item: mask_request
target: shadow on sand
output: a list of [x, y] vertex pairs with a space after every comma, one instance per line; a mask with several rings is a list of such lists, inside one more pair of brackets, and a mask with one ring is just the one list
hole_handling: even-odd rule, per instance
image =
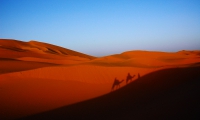
[[132, 79], [136, 76], [135, 75], [131, 76], [129, 72], [126, 78], [126, 83], [127, 85], [129, 80], [131, 83]]
[[200, 103], [199, 105], [200, 97], [200, 67], [191, 67], [189, 68], [179, 68], [167, 69], [159, 71], [154, 72], [141, 77], [122, 88], [102, 96], [96, 98], [60, 108], [30, 116], [22, 119], [40, 120], [45, 119], [53, 119], [58, 120], [60, 119], [73, 120], [131, 120], [135, 119], [140, 120], [148, 120], [155, 119], [153, 120], [178, 119], [199, 119], [199, 113]]
[[111, 91], [115, 90], [113, 89], [116, 88], [116, 89], [120, 88], [120, 84], [125, 80], [121, 80], [121, 81], [115, 78], [114, 81], [113, 85], [112, 86]]

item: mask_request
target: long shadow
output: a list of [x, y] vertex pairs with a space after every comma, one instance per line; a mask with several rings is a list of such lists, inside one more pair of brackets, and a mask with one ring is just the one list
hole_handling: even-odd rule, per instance
[[116, 90], [114, 89], [119, 89], [120, 88], [120, 84], [125, 80], [121, 80], [121, 81], [115, 78], [112, 86], [111, 91]]
[[148, 120], [155, 119], [153, 120], [186, 119], [199, 119], [200, 101], [200, 67], [190, 67], [186, 68], [179, 68], [167, 69], [159, 71], [154, 72], [141, 77], [122, 88], [115, 91], [99, 97], [86, 101], [52, 110], [23, 118], [21, 119], [34, 120], [42, 120], [46, 119], [51, 120], [57, 120], [61, 119], [72, 120], [134, 120], [132, 119], [141, 120]]

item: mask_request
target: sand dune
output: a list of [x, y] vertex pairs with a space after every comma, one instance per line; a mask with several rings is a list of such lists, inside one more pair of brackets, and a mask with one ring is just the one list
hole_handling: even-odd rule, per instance
[[22, 61], [14, 59], [8, 58], [0, 58], [0, 74], [10, 73], [11, 72], [24, 71], [32, 69], [40, 68], [45, 67], [51, 66], [55, 66], [58, 64], [52, 64], [47, 62], [47, 63], [36, 62]]
[[[35, 41], [25, 42], [16, 40], [4, 39], [0, 39], [0, 47], [3, 52], [1, 52], [2, 56], [6, 56], [7, 55], [6, 52], [9, 52], [9, 54], [12, 54], [11, 58], [16, 57], [31, 57], [48, 58], [53, 58], [53, 59], [57, 58], [61, 56], [77, 56], [90, 59], [94, 59], [96, 57], [91, 56], [78, 52], [64, 48], [57, 46], [45, 43]], [[18, 55], [17, 53], [18, 51]]]
[[[36, 113], [74, 103], [93, 98], [107, 93], [111, 91], [111, 86], [113, 82], [115, 77], [120, 80], [125, 79], [128, 72], [135, 75], [140, 71], [141, 76], [152, 71], [154, 69], [147, 69], [126, 67], [120, 68], [122, 67], [111, 67], [88, 65], [82, 65], [78, 66], [72, 66], [64, 67], [66, 66], [46, 67], [29, 70], [11, 73], [4, 74], [0, 75], [1, 82], [0, 83], [0, 87], [4, 92], [0, 93], [3, 97], [0, 101], [0, 105], [5, 106], [0, 108], [0, 111], [4, 111], [4, 118], [10, 118], [9, 112], [13, 113], [11, 118], [16, 118]], [[121, 83], [121, 87], [125, 85], [125, 82]], [[137, 79], [135, 77], [133, 80]]]
[[199, 70], [200, 72], [200, 67], [193, 67], [191, 68], [182, 68], [168, 69], [155, 72], [149, 74], [144, 76], [128, 85], [116, 91], [97, 98], [86, 101], [68, 106], [63, 107], [31, 116], [22, 119], [34, 120], [43, 119], [57, 119], [78, 120], [82, 119], [93, 120], [123, 120], [121, 119], [130, 120], [135, 119], [139, 120], [150, 119], [200, 119], [199, 113], [200, 87], [199, 89], [200, 81], [199, 81], [200, 77]]
[[78, 102], [101, 95], [108, 91], [102, 91], [102, 86], [103, 86], [107, 87], [103, 84], [101, 84], [101, 86], [97, 84], [92, 84], [83, 82], [73, 81], [68, 80], [66, 81], [50, 79], [34, 78], [28, 77], [30, 78], [22, 78], [10, 76], [9, 76], [4, 79], [1, 78], [0, 90], [1, 89], [0, 93], [1, 97], [0, 102], [1, 107], [0, 108], [1, 119], [12, 119], [21, 117], [35, 113], [37, 113], [52, 109], [66, 105]]
[[172, 53], [174, 52], [169, 53], [169, 52], [148, 51], [128, 51], [130, 52], [126, 52], [119, 54], [113, 55], [95, 59], [90, 62], [96, 65], [117, 66], [118, 66], [141, 67], [139, 68], [161, 67], [172, 66], [176, 67], [188, 64], [196, 63], [200, 61], [200, 54], [199, 56], [200, 51], [187, 51], [187, 54], [181, 52]]
[[[114, 78], [121, 80], [126, 79], [127, 74], [136, 75], [132, 81], [135, 81], [138, 77], [138, 73], [142, 77], [150, 73], [164, 69], [171, 68], [182, 68], [192, 66], [199, 66], [200, 60], [200, 51], [180, 51], [175, 53], [152, 51], [130, 51], [122, 53], [98, 58], [50, 44], [34, 41], [26, 42], [15, 40], [0, 39], [0, 97], [1, 95], [0, 104], [0, 119], [13, 119], [23, 117], [29, 115], [34, 114], [79, 102], [110, 93]], [[126, 87], [126, 83], [125, 81], [120, 84], [122, 87]]]
[[26, 61], [38, 62], [47, 63], [57, 64], [66, 65], [70, 65], [84, 63], [90, 61], [89, 59], [76, 56], [69, 56], [67, 57], [60, 57], [60, 59], [47, 59], [43, 58], [29, 57], [23, 57], [17, 58], [17, 60]]

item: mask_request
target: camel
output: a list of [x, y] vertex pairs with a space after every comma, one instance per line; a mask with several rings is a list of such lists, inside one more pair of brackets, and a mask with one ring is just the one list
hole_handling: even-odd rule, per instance
[[133, 80], [131, 79], [135, 77], [135, 75], [131, 76], [129, 72], [126, 79], [126, 85], [130, 79], [131, 82]]
[[116, 85], [116, 89], [120, 87], [120, 84], [125, 80], [122, 80], [120, 81], [115, 78], [111, 91], [114, 90], [114, 89]]

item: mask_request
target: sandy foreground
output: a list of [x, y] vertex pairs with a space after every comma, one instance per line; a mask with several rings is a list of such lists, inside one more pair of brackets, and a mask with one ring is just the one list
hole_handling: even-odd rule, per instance
[[[125, 80], [128, 73], [136, 76], [131, 80], [133, 81], [137, 79], [139, 73], [141, 77], [153, 72], [168, 68], [179, 68], [191, 66], [198, 66], [200, 62], [200, 51], [183, 51], [171, 53], [151, 51], [130, 51], [119, 54], [108, 56], [98, 58], [74, 51], [45, 43], [35, 41], [25, 42], [14, 40], [2, 40], [0, 42], [0, 108], [0, 119], [13, 119], [22, 117], [61, 107], [93, 98], [112, 92], [111, 89], [114, 79]], [[126, 86], [126, 80], [120, 84], [120, 87]]]

